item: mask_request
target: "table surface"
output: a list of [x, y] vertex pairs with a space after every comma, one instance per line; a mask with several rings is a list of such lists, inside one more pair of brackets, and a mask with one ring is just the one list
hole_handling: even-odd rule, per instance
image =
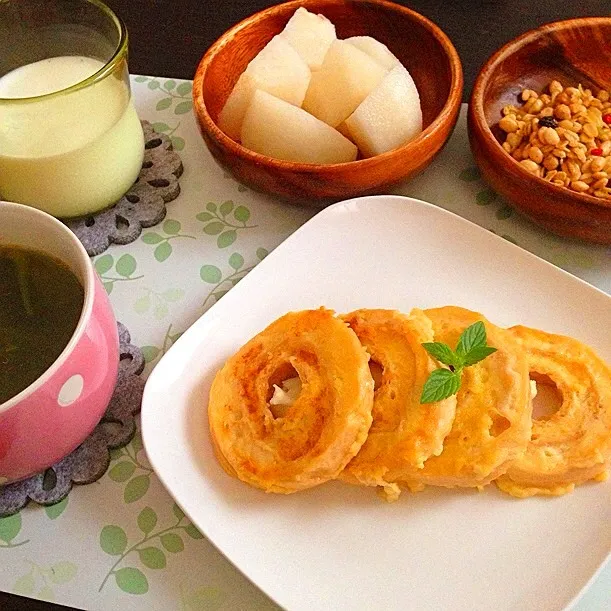
[[[126, 21], [130, 34], [130, 68], [132, 73], [189, 79], [193, 76], [197, 63], [208, 46], [231, 25], [252, 13], [274, 3], [262, 0], [222, 1], [174, 0], [170, 1], [107, 0], [108, 4]], [[577, 16], [610, 14], [609, 0], [591, 0], [587, 2], [559, 3], [555, 0], [516, 0], [512, 2], [464, 0], [451, 2], [417, 1], [400, 2], [421, 12], [433, 20], [450, 36], [461, 56], [465, 73], [465, 101], [468, 97], [475, 75], [488, 56], [501, 45], [522, 32], [547, 22]], [[513, 229], [522, 245], [611, 293], [609, 250], [576, 246], [561, 249], [552, 238], [543, 251], [534, 242], [538, 232], [523, 221], [509, 218], [511, 212], [468, 172], [471, 164], [464, 133], [455, 135], [453, 147], [466, 188], [478, 203], [476, 218], [470, 212], [466, 216], [501, 233], [510, 224], [516, 223]], [[193, 138], [193, 145], [201, 147], [198, 160], [212, 163], [195, 135], [191, 115], [179, 116], [174, 103], [161, 114], [153, 112], [146, 117], [153, 95], [163, 99], [164, 79], [157, 79], [162, 84], [158, 91], [149, 86], [151, 81], [142, 81], [135, 86], [135, 97], [141, 96], [139, 110], [142, 116], [161, 123], [171, 131], [180, 118], [183, 124], [173, 135], [178, 141]], [[220, 198], [231, 184], [236, 200], [258, 200], [251, 205], [271, 222], [266, 246], [273, 247], [308, 217], [309, 213], [291, 212], [286, 219], [278, 217], [278, 207], [265, 203], [265, 199], [243, 191], [220, 174], [226, 185], [215, 194], [203, 196]], [[456, 194], [445, 195], [435, 179], [443, 176], [443, 158], [440, 163], [429, 170], [429, 182], [426, 174], [401, 192], [420, 197], [452, 209]], [[0, 593], [0, 608], [4, 610], [19, 609], [59, 609], [64, 607]], [[167, 326], [163, 313], [178, 293], [167, 292], [167, 304], [157, 304], [155, 314], [159, 319], [152, 327]], [[604, 600], [600, 595], [586, 600], [578, 609], [603, 609]], [[599, 589], [611, 583], [611, 571], [608, 567], [598, 582]], [[222, 608], [245, 608], [235, 601]], [[149, 307], [142, 292], [139, 308]], [[256, 608], [268, 608], [259, 595]], [[163, 332], [155, 341], [165, 349]], [[184, 317], [183, 323], [195, 320], [192, 315]], [[6, 566], [10, 558], [2, 558], [2, 567]], [[140, 340], [154, 340], [141, 333]], [[183, 181], [189, 179], [190, 171], [188, 167]], [[111, 602], [104, 608], [118, 608]], [[148, 297], [155, 299], [152, 289]], [[115, 259], [122, 255], [117, 249]], [[450, 154], [446, 150], [445, 163]], [[47, 545], [54, 545], [50, 537]]]
[[[116, 11], [126, 23], [130, 34], [130, 66], [132, 73], [189, 78], [193, 77], [198, 63], [206, 49], [228, 28], [253, 13], [278, 3], [268, 0], [129, 0], [106, 0], [108, 5]], [[488, 57], [501, 46], [520, 34], [548, 22], [576, 17], [611, 15], [609, 0], [576, 0], [572, 2], [559, 2], [555, 0], [398, 0], [402, 4], [422, 13], [442, 28], [456, 46], [462, 60], [465, 77], [465, 102], [477, 73]]]

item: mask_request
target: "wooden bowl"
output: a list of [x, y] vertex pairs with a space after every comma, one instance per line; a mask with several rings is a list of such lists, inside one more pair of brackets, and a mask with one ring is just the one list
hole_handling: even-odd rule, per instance
[[[416, 12], [385, 0], [298, 0], [270, 7], [244, 20], [222, 35], [208, 50], [199, 64], [194, 80], [193, 95], [196, 114], [202, 136], [215, 159], [241, 182], [254, 188], [293, 201], [321, 204], [363, 194], [383, 191], [387, 187], [419, 172], [431, 162], [449, 138], [456, 122], [461, 103], [463, 84], [462, 68], [456, 50], [446, 35], [430, 21]], [[249, 62], [273, 36], [279, 33], [296, 10], [302, 6], [311, 12], [323, 14], [335, 24], [338, 38], [369, 34], [387, 45], [410, 72], [420, 93], [424, 131], [420, 136], [402, 147], [379, 156], [347, 163], [326, 165], [305, 164], [274, 159], [251, 151], [232, 140], [220, 130], [216, 123], [219, 113], [238, 78]]]
[[555, 78], [566, 87], [581, 83], [594, 91], [611, 88], [611, 18], [584, 18], [551, 23], [526, 33], [504, 46], [489, 59], [480, 72], [475, 83], [468, 111], [469, 136], [474, 157], [485, 180], [527, 217], [550, 231], [563, 236], [579, 238], [596, 243], [611, 244], [611, 201], [573, 191], [550, 183], [530, 173], [506, 152], [501, 145], [504, 135], [498, 127], [502, 108], [508, 104], [517, 105], [520, 92], [526, 87], [539, 92]]

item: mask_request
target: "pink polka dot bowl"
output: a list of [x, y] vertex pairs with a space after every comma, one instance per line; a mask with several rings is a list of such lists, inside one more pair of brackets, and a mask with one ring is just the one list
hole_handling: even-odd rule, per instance
[[19, 480], [43, 471], [68, 454], [84, 441], [102, 417], [112, 395], [116, 381], [119, 359], [119, 347], [116, 323], [109, 300], [85, 250], [74, 234], [58, 220], [40, 210], [17, 204], [0, 202], [0, 244], [18, 246], [42, 252], [64, 263], [76, 276], [84, 288], [84, 301], [79, 322], [71, 338], [58, 358], [37, 380], [18, 394], [0, 405], [0, 485]]

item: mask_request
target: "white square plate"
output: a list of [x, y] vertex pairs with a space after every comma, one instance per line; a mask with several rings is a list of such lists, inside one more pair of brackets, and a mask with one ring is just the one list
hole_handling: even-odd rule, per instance
[[241, 571], [279, 604], [290, 610], [406, 609], [429, 610], [558, 610], [570, 604], [605, 561], [611, 547], [611, 484], [584, 485], [566, 497], [516, 500], [489, 486], [485, 491], [429, 489], [419, 494], [404, 493], [397, 504], [380, 502], [373, 490], [332, 482], [318, 488], [288, 496], [267, 495], [225, 475], [214, 458], [208, 434], [206, 411], [210, 383], [224, 360], [269, 323], [287, 311], [328, 306], [341, 313], [360, 307], [382, 307], [402, 310], [454, 304], [480, 311], [501, 327], [519, 323], [575, 336], [596, 348], [603, 358], [611, 360], [611, 297], [474, 224], [430, 204], [403, 197], [377, 196], [348, 201], [326, 208], [291, 236], [185, 333], [157, 366], [147, 382], [142, 409], [143, 434], [148, 456], [161, 480], [199, 529]]

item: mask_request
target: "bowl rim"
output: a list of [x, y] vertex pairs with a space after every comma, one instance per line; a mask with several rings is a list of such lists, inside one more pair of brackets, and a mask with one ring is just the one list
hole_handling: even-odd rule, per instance
[[517, 170], [524, 180], [531, 180], [541, 188], [549, 193], [549, 197], [559, 197], [570, 198], [579, 203], [587, 206], [592, 205], [604, 208], [611, 208], [611, 199], [606, 200], [598, 197], [573, 191], [563, 186], [556, 185], [538, 176], [533, 175], [508, 153], [503, 149], [501, 144], [493, 133], [485, 117], [483, 102], [483, 94], [491, 79], [499, 63], [527, 44], [536, 40], [548, 32], [570, 29], [587, 25], [605, 24], [611, 26], [611, 17], [581, 17], [550, 22], [528, 31], [509, 41], [490, 56], [477, 74], [469, 101], [470, 115], [473, 119], [479, 132], [487, 141], [492, 142], [495, 147], [503, 156]]
[[[194, 78], [192, 94], [198, 122], [203, 122], [207, 131], [225, 148], [235, 155], [260, 165], [264, 164], [275, 169], [288, 170], [304, 174], [341, 172], [348, 168], [362, 169], [381, 163], [407, 150], [411, 146], [425, 142], [445, 126], [460, 109], [464, 83], [462, 64], [458, 53], [450, 39], [434, 22], [416, 11], [388, 0], [352, 0], [350, 2], [377, 5], [382, 10], [402, 13], [420, 24], [436, 38], [448, 59], [451, 75], [449, 93], [442, 109], [429, 125], [416, 138], [397, 148], [375, 156], [348, 162], [331, 164], [311, 164], [277, 159], [254, 152], [235, 141], [222, 131], [212, 119], [205, 104], [203, 93], [203, 81], [209, 65], [219, 50], [223, 48], [236, 33], [250, 26], [254, 21], [259, 22], [265, 19], [269, 13], [280, 8], [288, 11], [292, 8], [296, 10], [303, 6], [307, 8], [308, 0], [292, 0], [268, 7], [245, 18], [223, 33], [208, 49], [198, 64]], [[318, 4], [339, 5], [344, 4], [344, 0], [317, 0]]]
[[108, 6], [100, 0], [81, 0], [82, 4], [89, 4], [99, 9], [102, 14], [109, 19], [117, 29], [119, 38], [115, 48], [109, 58], [104, 61], [102, 66], [92, 74], [66, 87], [43, 94], [31, 96], [4, 98], [0, 95], [0, 102], [4, 104], [17, 105], [49, 100], [73, 93], [98, 83], [111, 75], [122, 61], [128, 57], [129, 35], [125, 22]]
[[[74, 261], [83, 273], [84, 282], [83, 291], [83, 303], [77, 325], [70, 338], [57, 358], [39, 377], [17, 394], [0, 404], [0, 415], [19, 405], [45, 385], [63, 366], [81, 340], [93, 315], [95, 294], [98, 288], [96, 284], [97, 278], [93, 265], [84, 247], [74, 233], [58, 219], [39, 209], [27, 205], [0, 200], [0, 213], [4, 210], [10, 215], [12, 211], [32, 223], [32, 229], [43, 227], [50, 229], [72, 243], [76, 248], [79, 256]], [[43, 240], [39, 245], [32, 250], [37, 250], [48, 256]], [[11, 236], [4, 235], [2, 240], [4, 246], [11, 246]]]

